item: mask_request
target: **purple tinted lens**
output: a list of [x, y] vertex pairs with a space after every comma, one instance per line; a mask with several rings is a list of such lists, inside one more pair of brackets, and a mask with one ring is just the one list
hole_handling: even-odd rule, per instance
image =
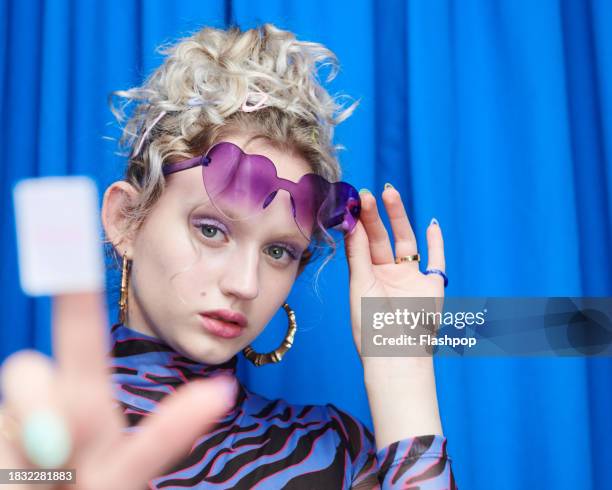
[[326, 228], [335, 228], [348, 233], [353, 229], [359, 217], [361, 208], [361, 201], [357, 190], [352, 186], [344, 182], [338, 182], [331, 185], [328, 199], [325, 201], [323, 209], [319, 214], [324, 217], [324, 224]]
[[213, 199], [228, 190], [228, 188], [235, 179], [235, 175], [238, 169], [241, 156], [240, 148], [233, 145], [217, 144], [207, 154], [210, 160], [207, 164], [202, 167], [205, 187], [209, 197]]
[[249, 218], [261, 209], [260, 205], [273, 190], [271, 185], [274, 183], [275, 169], [256, 160], [257, 156], [245, 155], [237, 145], [221, 143], [214, 146], [209, 153], [210, 163], [203, 170], [204, 185], [214, 205], [230, 218], [235, 219], [242, 219]]
[[323, 177], [309, 173], [301, 178], [298, 185], [299, 190], [295, 192], [305, 204], [300, 209], [299, 220], [305, 224], [315, 222], [320, 229], [335, 229], [348, 233], [353, 229], [360, 214], [361, 203], [358, 191], [348, 183], [342, 182], [330, 183]]

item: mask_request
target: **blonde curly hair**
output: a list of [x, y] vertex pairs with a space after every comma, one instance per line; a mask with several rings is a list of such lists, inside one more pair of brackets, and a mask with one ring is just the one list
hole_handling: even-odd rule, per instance
[[[139, 87], [114, 91], [109, 96], [109, 105], [122, 130], [119, 142], [120, 155], [129, 157], [124, 179], [140, 191], [137, 201], [127, 204], [123, 210], [127, 218], [124, 233], [139, 228], [164, 188], [163, 165], [201, 154], [226, 134], [237, 131], [247, 131], [252, 138], [261, 137], [279, 149], [292, 152], [306, 159], [310, 164], [313, 172], [333, 182], [341, 179], [341, 171], [336, 152], [345, 147], [333, 144], [334, 127], [351, 115], [360, 100], [345, 108], [339, 101], [345, 95], [331, 96], [322, 86], [319, 79], [319, 69], [328, 66], [330, 70], [326, 83], [336, 78], [339, 67], [336, 55], [322, 44], [297, 40], [293, 33], [266, 23], [258, 27], [243, 31], [236, 26], [226, 30], [206, 27], [174, 43], [159, 46], [156, 51], [166, 57], [163, 62]], [[259, 92], [267, 94], [265, 107], [247, 112], [241, 109], [248, 97]], [[310, 246], [300, 261], [300, 273], [313, 257], [313, 250], [324, 249]], [[133, 101], [136, 105], [130, 117], [126, 118], [125, 109]], [[113, 104], [114, 96], [123, 99], [119, 107]], [[313, 236], [313, 243], [325, 239]], [[331, 243], [332, 257], [336, 247]]]

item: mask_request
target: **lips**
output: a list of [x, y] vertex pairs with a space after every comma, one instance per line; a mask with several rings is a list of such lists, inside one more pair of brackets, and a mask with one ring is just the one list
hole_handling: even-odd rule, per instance
[[200, 315], [209, 317], [215, 319], [220, 320], [223, 322], [234, 324], [240, 327], [246, 327], [247, 323], [246, 317], [241, 313], [230, 310], [222, 309], [217, 310], [211, 310], [203, 312], [200, 312]]
[[246, 330], [245, 328], [234, 322], [227, 322], [211, 316], [199, 314], [204, 329], [211, 334], [215, 336], [227, 339], [232, 339], [241, 336]]

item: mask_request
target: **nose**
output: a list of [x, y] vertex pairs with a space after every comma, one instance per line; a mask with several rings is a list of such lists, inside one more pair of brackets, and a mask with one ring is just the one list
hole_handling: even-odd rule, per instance
[[257, 250], [251, 250], [246, 253], [243, 248], [230, 256], [225, 270], [221, 277], [220, 284], [220, 288], [223, 293], [247, 300], [256, 298], [258, 294], [259, 284], [259, 258]]

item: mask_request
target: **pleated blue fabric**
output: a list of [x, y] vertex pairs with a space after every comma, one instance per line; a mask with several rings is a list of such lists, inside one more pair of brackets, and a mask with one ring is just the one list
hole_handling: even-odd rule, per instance
[[[324, 2], [320, 0], [215, 1], [109, 0], [102, 2], [55, 0], [0, 1], [0, 148], [1, 307], [6, 325], [0, 329], [0, 358], [27, 346], [50, 353], [49, 300], [28, 298], [20, 291], [11, 189], [23, 177], [81, 173], [96, 178], [100, 191], [121, 177], [125, 160], [115, 154], [118, 131], [105, 101], [109, 91], [138, 85], [162, 59], [153, 48], [206, 25], [252, 27], [267, 21], [295, 32], [298, 38], [322, 42], [337, 54], [342, 68], [329, 90], [362, 99], [358, 110], [336, 131], [336, 140], [347, 148], [340, 154], [345, 180], [378, 194], [389, 180], [402, 194], [426, 265], [425, 229], [433, 215], [439, 220], [445, 238], [449, 296], [610, 296], [612, 292], [612, 4], [604, 0], [559, 0], [498, 2], [470, 0]], [[532, 488], [597, 490], [611, 487], [612, 367], [611, 359], [539, 359], [535, 358], [439, 359], [435, 360], [440, 408], [458, 487], [478, 490]], [[313, 291], [312, 276], [300, 277], [287, 301], [295, 311], [298, 327], [295, 345], [279, 365], [256, 368], [239, 359], [237, 373], [254, 392], [295, 403], [331, 403], [354, 414], [372, 429], [359, 358], [353, 346], [348, 297], [348, 272], [342, 250], [321, 274], [319, 296]], [[257, 351], [275, 348], [284, 334], [286, 317], [280, 310], [255, 345]], [[108, 274], [110, 317], [116, 316], [117, 274]]]

